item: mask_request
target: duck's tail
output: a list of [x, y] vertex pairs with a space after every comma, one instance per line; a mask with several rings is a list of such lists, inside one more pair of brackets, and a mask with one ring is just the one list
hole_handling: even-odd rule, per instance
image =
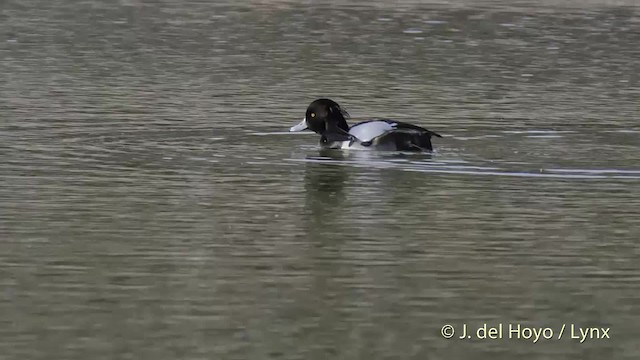
[[441, 138], [443, 137], [439, 134], [435, 132], [428, 130], [426, 130], [427, 134], [428, 132], [430, 136], [433, 136]]
[[409, 145], [416, 150], [422, 151], [426, 151], [430, 152], [434, 150], [431, 141], [431, 136], [441, 137], [441, 135], [431, 131], [427, 131], [420, 134], [416, 134], [411, 140]]

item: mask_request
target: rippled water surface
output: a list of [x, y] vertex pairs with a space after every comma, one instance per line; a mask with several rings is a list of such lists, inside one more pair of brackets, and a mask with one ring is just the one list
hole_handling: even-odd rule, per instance
[[[11, 0], [0, 3], [0, 359], [466, 359], [637, 359], [640, 352], [640, 84], [640, 9], [635, 1], [303, 1], [153, 1], [139, 0], [67, 2]], [[317, 97], [330, 97], [346, 107], [355, 121], [382, 116], [421, 125], [443, 134], [433, 155], [359, 152], [320, 151], [316, 134], [289, 134], [286, 130], [301, 119], [308, 104]], [[551, 329], [555, 339], [509, 339], [508, 325]], [[570, 326], [609, 328], [608, 339], [571, 339]], [[478, 339], [476, 328], [504, 326], [503, 339]], [[447, 341], [440, 333], [445, 324], [454, 325], [455, 337]], [[466, 323], [473, 339], [458, 339]]]

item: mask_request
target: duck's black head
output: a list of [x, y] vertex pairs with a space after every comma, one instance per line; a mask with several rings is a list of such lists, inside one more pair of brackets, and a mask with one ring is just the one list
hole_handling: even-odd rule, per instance
[[297, 125], [291, 128], [290, 131], [301, 131], [307, 129], [311, 130], [321, 135], [324, 135], [328, 133], [348, 133], [349, 129], [346, 119], [349, 115], [345, 110], [341, 109], [340, 105], [334, 101], [329, 99], [317, 99], [310, 104], [306, 111], [305, 118]]

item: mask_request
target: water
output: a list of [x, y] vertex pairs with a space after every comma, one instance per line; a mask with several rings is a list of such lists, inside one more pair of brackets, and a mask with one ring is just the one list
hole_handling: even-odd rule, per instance
[[[640, 13], [635, 1], [574, 1], [330, 2], [246, 1], [242, 2], [162, 1], [90, 1], [66, 3], [28, 0], [4, 2], [0, 9], [0, 353], [1, 359], [329, 359], [458, 359], [562, 358], [567, 359], [636, 359], [640, 350], [640, 255], [639, 72]], [[349, 110], [355, 121], [377, 116], [412, 122], [443, 134], [433, 155], [319, 151], [317, 135], [285, 133], [302, 117], [307, 105], [317, 97], [331, 97]], [[509, 339], [508, 325], [552, 329], [555, 339]], [[570, 325], [610, 329], [606, 339], [571, 339]], [[477, 339], [476, 328], [505, 326], [502, 339]], [[444, 339], [440, 330], [448, 323], [456, 327], [455, 339]], [[474, 338], [458, 340], [465, 323]]]

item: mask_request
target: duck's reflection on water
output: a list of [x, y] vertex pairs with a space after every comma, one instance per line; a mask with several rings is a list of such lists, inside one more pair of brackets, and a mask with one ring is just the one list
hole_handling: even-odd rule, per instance
[[423, 211], [425, 206], [425, 199], [429, 199], [434, 190], [433, 186], [437, 179], [428, 179], [424, 174], [413, 170], [422, 166], [433, 166], [432, 155], [424, 153], [409, 153], [366, 151], [350, 151], [323, 149], [316, 155], [310, 155], [306, 159], [304, 178], [307, 231], [310, 236], [316, 232], [324, 233], [335, 230], [337, 227], [344, 226], [343, 232], [350, 232], [354, 221], [366, 223], [382, 213], [390, 214]]
[[345, 159], [345, 155], [342, 151], [336, 150], [322, 149], [317, 157], [307, 157], [314, 162], [306, 163], [305, 176], [306, 204], [313, 218], [323, 222], [328, 217], [335, 216], [339, 210], [345, 199], [344, 188], [349, 176], [347, 169], [334, 161], [340, 161]]
[[[377, 208], [379, 210], [397, 202], [405, 203], [414, 201], [413, 196], [417, 190], [431, 191], [423, 189], [426, 185], [423, 176], [410, 171], [403, 171], [426, 159], [427, 164], [431, 158], [430, 154], [419, 154], [389, 153], [370, 151], [348, 151], [323, 149], [316, 155], [307, 156], [304, 177], [306, 217], [308, 221], [320, 226], [326, 226], [325, 231], [338, 225], [345, 219], [369, 214]], [[320, 227], [308, 230], [324, 231]]]

